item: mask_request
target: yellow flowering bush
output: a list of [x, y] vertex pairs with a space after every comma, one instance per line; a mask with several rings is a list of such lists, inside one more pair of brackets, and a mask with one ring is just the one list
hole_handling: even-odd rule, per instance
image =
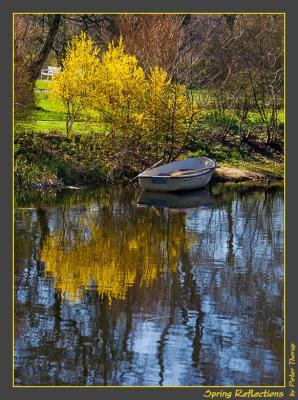
[[70, 133], [73, 123], [84, 109], [89, 108], [95, 110], [91, 115], [104, 126], [104, 133], [99, 134], [102, 154], [107, 164], [113, 164], [115, 168], [122, 169], [126, 166], [134, 168], [139, 168], [157, 159], [162, 158], [166, 161], [170, 161], [178, 157], [185, 147], [198, 114], [197, 106], [189, 97], [185, 86], [174, 82], [162, 68], [157, 67], [151, 68], [147, 76], [139, 65], [136, 57], [125, 52], [124, 44], [121, 37], [118, 43], [111, 42], [104, 53], [83, 33], [78, 37], [74, 38], [67, 49], [62, 72], [55, 77], [52, 89], [52, 94], [63, 101], [67, 110], [67, 119], [66, 123], [67, 133]]
[[102, 56], [100, 64], [97, 73], [97, 86], [93, 106], [98, 110], [101, 122], [105, 124], [106, 130], [106, 135], [103, 142], [104, 148], [113, 155], [129, 147], [129, 140], [135, 141], [137, 133], [136, 128], [141, 117], [143, 99], [146, 88], [145, 84], [146, 82], [144, 71], [138, 64], [136, 57], [125, 53], [122, 38], [117, 45], [113, 41], [109, 46], [107, 50]]
[[67, 111], [66, 130], [68, 135], [71, 131], [72, 126], [75, 120], [79, 117], [81, 112], [90, 105], [90, 99], [94, 95], [94, 91], [96, 86], [96, 74], [100, 61], [98, 57], [99, 50], [91, 39], [87, 38], [86, 33], [81, 33], [79, 37], [74, 37], [67, 48], [66, 56], [63, 62], [63, 70], [54, 77], [51, 90], [53, 96], [63, 101]]
[[144, 121], [143, 126], [146, 132], [146, 136], [150, 138], [156, 158], [162, 158], [166, 161], [170, 161], [179, 156], [190, 135], [192, 126], [198, 115], [197, 107], [193, 100], [188, 97], [186, 87], [177, 83], [173, 83], [171, 79], [166, 72], [162, 68], [156, 67], [150, 70], [148, 78], [147, 88], [144, 105]]

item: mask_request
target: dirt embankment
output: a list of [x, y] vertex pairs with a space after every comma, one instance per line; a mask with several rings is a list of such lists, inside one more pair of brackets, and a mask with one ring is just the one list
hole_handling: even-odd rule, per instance
[[219, 182], [235, 182], [254, 181], [283, 180], [282, 176], [273, 172], [268, 171], [264, 170], [254, 171], [232, 167], [221, 166], [215, 170], [215, 172], [213, 176], [213, 180]]

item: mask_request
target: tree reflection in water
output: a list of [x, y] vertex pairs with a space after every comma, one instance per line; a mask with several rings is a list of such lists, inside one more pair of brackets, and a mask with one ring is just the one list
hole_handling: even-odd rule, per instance
[[138, 194], [134, 188], [105, 188], [69, 193], [38, 195], [19, 193], [15, 221], [15, 382], [20, 385], [265, 385], [281, 385], [283, 376], [283, 202], [282, 190], [277, 188], [252, 190], [248, 187], [219, 185], [212, 188], [212, 203], [184, 211], [136, 206]]

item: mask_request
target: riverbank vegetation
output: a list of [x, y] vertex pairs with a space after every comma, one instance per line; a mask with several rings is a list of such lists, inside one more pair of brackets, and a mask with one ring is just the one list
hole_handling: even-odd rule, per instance
[[[78, 184], [96, 184], [103, 181], [128, 180], [161, 158], [165, 163], [184, 156], [208, 156], [215, 159], [220, 165], [262, 171], [277, 177], [283, 177], [284, 116], [283, 91], [283, 16], [278, 15], [45, 15], [15, 15], [15, 82], [14, 86], [15, 116], [15, 187], [55, 187]], [[61, 66], [61, 72], [51, 81], [38, 80], [40, 69], [47, 64]]]

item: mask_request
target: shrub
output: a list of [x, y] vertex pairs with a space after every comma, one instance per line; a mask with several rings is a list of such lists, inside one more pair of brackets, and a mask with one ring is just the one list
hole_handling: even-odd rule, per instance
[[93, 42], [83, 34], [73, 39], [67, 50], [66, 57], [63, 63], [63, 71], [55, 77], [52, 87], [52, 94], [63, 101], [67, 110], [67, 134], [71, 132], [72, 125], [84, 108], [90, 107], [98, 112], [89, 115], [105, 126], [105, 133], [94, 135], [94, 139], [99, 147], [105, 161], [116, 169], [125, 167], [138, 168], [145, 166], [160, 158], [169, 161], [176, 159], [184, 151], [198, 115], [198, 108], [196, 102], [188, 94], [185, 86], [172, 82], [168, 75], [163, 69], [156, 67], [150, 70], [147, 76], [138, 64], [137, 58], [126, 53], [122, 39], [117, 44], [113, 42], [109, 44], [107, 51], [101, 54]]

